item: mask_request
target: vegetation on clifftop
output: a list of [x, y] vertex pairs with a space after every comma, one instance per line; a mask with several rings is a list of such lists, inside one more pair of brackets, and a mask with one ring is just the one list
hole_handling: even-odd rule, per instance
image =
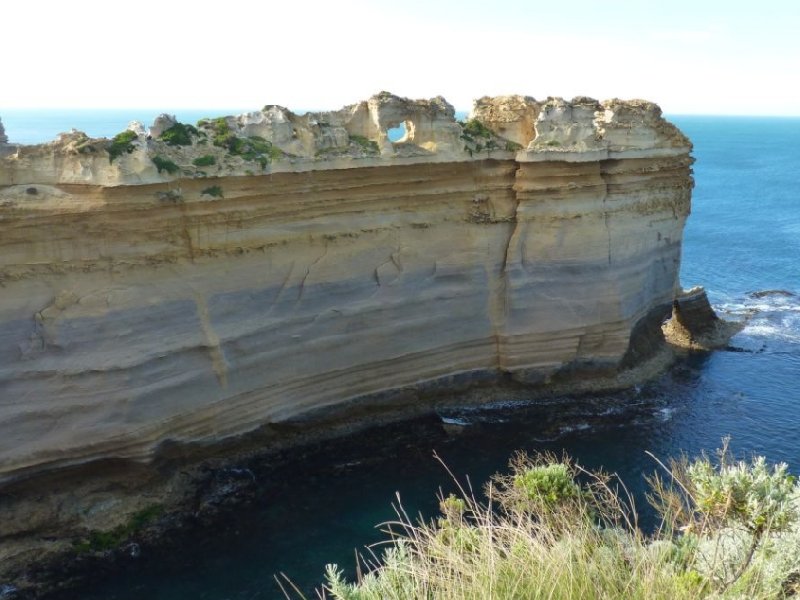
[[152, 157], [152, 161], [157, 168], [159, 173], [165, 171], [169, 174], [175, 174], [179, 169], [178, 165], [171, 160], [166, 158], [158, 155]]
[[490, 155], [491, 151], [499, 148], [495, 138], [495, 134], [485, 125], [477, 119], [470, 119], [464, 122], [458, 121], [462, 128], [461, 139], [466, 142], [464, 148], [471, 156], [476, 152], [487, 151], [487, 156]]
[[133, 152], [134, 148], [133, 142], [138, 138], [137, 134], [133, 131], [127, 130], [116, 135], [108, 144], [107, 149], [109, 156], [109, 162], [113, 162], [115, 159], [123, 154]]
[[366, 560], [356, 583], [347, 582], [338, 566], [328, 565], [323, 596], [339, 600], [418, 599], [528, 599], [571, 600], [591, 598], [608, 600], [653, 599], [759, 599], [791, 597], [800, 592], [800, 488], [783, 464], [770, 467], [763, 458], [734, 462], [725, 448], [714, 459], [704, 456], [692, 462], [682, 459], [671, 463], [664, 476], [651, 476], [649, 500], [662, 517], [660, 525], [651, 536], [640, 531], [633, 502], [623, 484], [607, 474], [588, 472], [567, 458], [517, 456], [511, 463], [511, 474], [495, 476], [486, 486], [487, 503], [478, 501], [469, 489], [440, 500], [441, 517], [433, 522], [414, 524], [400, 507], [398, 522], [387, 524], [393, 536], [381, 559]]
[[380, 154], [380, 149], [377, 142], [372, 140], [367, 139], [366, 137], [354, 134], [349, 134], [350, 141], [355, 143], [361, 150], [368, 154]]
[[240, 137], [231, 128], [226, 118], [222, 117], [211, 120], [202, 120], [197, 122], [199, 127], [210, 130], [213, 145], [226, 149], [230, 155], [240, 156], [243, 160], [257, 162], [263, 169], [274, 160], [280, 158], [284, 155], [282, 151], [264, 138], [258, 136]]
[[192, 144], [192, 137], [198, 135], [198, 131], [194, 126], [177, 122], [173, 125], [161, 133], [160, 139], [170, 145], [175, 146], [187, 146]]
[[194, 159], [192, 162], [193, 165], [198, 167], [209, 166], [213, 165], [217, 162], [213, 155], [204, 155]]

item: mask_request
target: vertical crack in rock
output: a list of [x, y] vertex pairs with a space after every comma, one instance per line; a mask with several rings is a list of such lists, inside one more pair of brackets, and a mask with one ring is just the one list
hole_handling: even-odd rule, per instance
[[[520, 202], [516, 187], [512, 184], [511, 189], [513, 196], [513, 215], [506, 221], [494, 224], [495, 226], [507, 228], [507, 235], [501, 249], [502, 254], [499, 271], [495, 265], [494, 253], [488, 252], [486, 257], [487, 261], [486, 271], [490, 278], [490, 308], [489, 312], [495, 344], [495, 366], [500, 370], [504, 370], [505, 342], [507, 318], [509, 305], [509, 275], [508, 270], [511, 259], [512, 248], [518, 245], [520, 234], [520, 223], [518, 219], [518, 211]], [[515, 180], [520, 169], [518, 165], [513, 174]]]
[[323, 252], [319, 257], [309, 264], [303, 277], [299, 285], [297, 298], [295, 304], [296, 306], [301, 301], [305, 288], [306, 282], [310, 274], [312, 268], [318, 264], [328, 253], [328, 247], [326, 242]]
[[612, 265], [612, 244], [609, 220], [610, 220], [610, 215], [607, 204], [609, 196], [609, 187], [608, 176], [604, 167], [605, 163], [601, 161], [600, 166], [600, 176], [604, 185], [602, 201], [603, 203], [603, 213], [604, 221], [607, 237], [607, 247], [608, 265]]
[[[288, 288], [293, 274], [296, 261], [293, 260], [290, 264], [289, 268], [285, 277], [282, 281], [281, 285], [278, 292], [275, 297], [270, 308], [270, 311], [274, 310], [280, 303], [285, 293]], [[306, 277], [308, 274], [306, 272]]]
[[378, 287], [394, 282], [404, 271], [400, 258], [401, 249], [398, 245], [397, 251], [391, 253], [388, 259], [378, 265], [374, 270], [374, 277]]
[[195, 292], [194, 297], [197, 313], [208, 350], [214, 372], [222, 388], [226, 388], [228, 381], [228, 369], [221, 346], [219, 337], [215, 331], [212, 325], [206, 300], [203, 294]]

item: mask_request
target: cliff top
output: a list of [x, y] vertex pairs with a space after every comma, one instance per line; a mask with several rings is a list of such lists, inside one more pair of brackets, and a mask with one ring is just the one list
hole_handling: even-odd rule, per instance
[[[688, 139], [673, 125], [665, 120], [657, 104], [641, 100], [597, 100], [581, 96], [568, 100], [552, 97], [540, 101], [528, 96], [483, 97], [477, 100], [467, 121], [456, 121], [454, 108], [442, 97], [413, 100], [382, 91], [371, 98], [336, 110], [299, 114], [279, 105], [267, 105], [259, 111], [202, 120], [195, 124], [178, 123], [172, 115], [160, 115], [149, 129], [137, 122], [111, 139], [92, 138], [77, 130], [61, 134], [53, 142], [37, 145], [10, 145], [0, 122], [0, 185], [21, 185], [29, 183], [93, 183], [104, 185], [151, 183], [185, 177], [208, 177], [379, 165], [389, 161], [400, 163], [462, 161], [490, 158], [514, 158], [519, 161], [583, 161], [614, 157], [622, 153], [630, 157], [686, 153], [692, 148]], [[391, 130], [400, 130], [400, 139], [392, 139]]]

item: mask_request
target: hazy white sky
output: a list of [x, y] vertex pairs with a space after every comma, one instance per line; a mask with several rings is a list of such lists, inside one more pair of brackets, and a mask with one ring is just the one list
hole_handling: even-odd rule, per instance
[[800, 2], [796, 0], [657, 0], [568, 0], [399, 0], [309, 0], [197, 2], [142, 0], [119, 2], [104, 0], [8, 0], [0, 4], [0, 43], [4, 49], [0, 79], [0, 115], [3, 107], [252, 107], [276, 103], [294, 108], [337, 108], [385, 90], [408, 97], [444, 96], [459, 109], [470, 109], [473, 97], [514, 93], [543, 96], [640, 97], [658, 102], [667, 113], [800, 115]]

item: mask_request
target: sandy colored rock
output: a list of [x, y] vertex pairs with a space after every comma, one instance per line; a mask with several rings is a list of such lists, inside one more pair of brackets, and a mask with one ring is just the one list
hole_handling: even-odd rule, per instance
[[[692, 186], [688, 140], [662, 118], [657, 105], [641, 102], [548, 99], [543, 104], [524, 96], [479, 99], [474, 115], [485, 118], [497, 139], [492, 151], [467, 152], [453, 109], [444, 99], [410, 100], [384, 93], [337, 111], [299, 115], [273, 104], [256, 113], [201, 122], [187, 145], [168, 145], [158, 137], [175, 119], [162, 115], [150, 130], [151, 140], [138, 135], [114, 157], [109, 143], [74, 131], [49, 144], [21, 147], [0, 161], [0, 416], [0, 481], [109, 457], [148, 462], [163, 442], [206, 444], [408, 386], [444, 386], [453, 375], [502, 372], [521, 382], [538, 383], [576, 364], [601, 371], [620, 367], [637, 324], [650, 315], [668, 313], [678, 287], [681, 238]], [[405, 122], [406, 139], [390, 143], [385, 131]], [[507, 150], [504, 141], [519, 143], [524, 150]]]
[[514, 95], [512, 96], [490, 97], [483, 97], [475, 101], [469, 119], [476, 119], [485, 125], [499, 136], [506, 139], [521, 148], [527, 146], [536, 135], [535, 124], [541, 109], [541, 104], [531, 97], [527, 96]]

